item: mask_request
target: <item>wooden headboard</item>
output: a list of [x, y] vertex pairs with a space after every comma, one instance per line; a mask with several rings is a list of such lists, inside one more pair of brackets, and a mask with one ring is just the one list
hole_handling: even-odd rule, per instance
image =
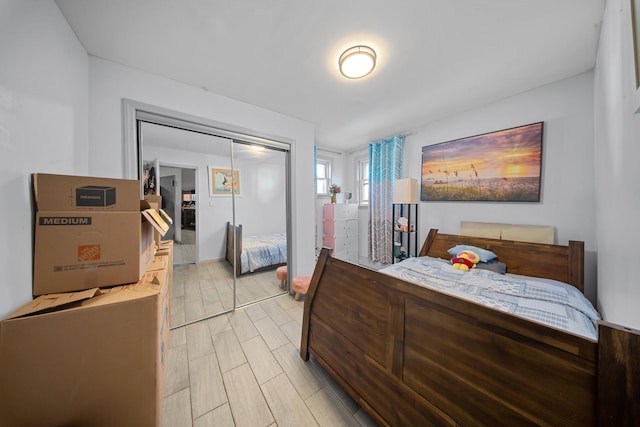
[[512, 224], [481, 222], [467, 221], [460, 221], [460, 235], [516, 241], [521, 241], [535, 243], [554, 244], [555, 240], [555, 230], [553, 226], [532, 225]]
[[438, 229], [431, 229], [418, 256], [428, 256], [445, 259], [452, 259], [447, 250], [459, 244], [470, 245], [489, 250], [495, 253], [500, 261], [506, 264], [507, 273], [512, 273], [536, 277], [549, 278], [570, 284], [584, 293], [584, 241], [569, 241], [568, 246], [525, 242], [509, 240], [446, 234], [438, 233]]

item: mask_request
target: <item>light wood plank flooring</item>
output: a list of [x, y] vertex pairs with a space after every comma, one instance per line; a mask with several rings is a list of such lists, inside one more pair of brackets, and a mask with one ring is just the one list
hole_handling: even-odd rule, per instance
[[303, 303], [295, 301], [290, 295], [282, 295], [234, 312], [171, 330], [170, 347], [167, 354], [165, 392], [161, 427], [204, 426], [374, 426], [377, 425], [314, 360], [305, 363], [299, 356]]
[[174, 264], [181, 264], [196, 263], [196, 246], [195, 248], [196, 239], [195, 235], [196, 233], [194, 229], [184, 228], [181, 231], [181, 242], [174, 242]]
[[163, 400], [162, 427], [249, 426], [370, 426], [377, 425], [313, 359], [306, 363], [299, 358], [303, 304], [281, 290], [274, 270], [246, 275], [236, 279], [238, 305], [263, 300], [230, 313], [202, 320], [206, 316], [233, 308], [233, 275], [231, 266], [224, 260], [195, 264], [195, 247], [183, 231], [183, 243], [174, 245], [174, 277], [172, 287], [171, 332], [166, 361], [165, 396]]
[[[172, 299], [172, 309], [171, 326], [176, 327], [233, 309], [233, 283], [232, 266], [225, 260], [208, 261], [195, 264], [195, 231], [182, 229], [183, 242], [174, 244], [174, 273]], [[236, 306], [241, 306], [283, 293], [274, 270], [242, 275], [236, 279]]]

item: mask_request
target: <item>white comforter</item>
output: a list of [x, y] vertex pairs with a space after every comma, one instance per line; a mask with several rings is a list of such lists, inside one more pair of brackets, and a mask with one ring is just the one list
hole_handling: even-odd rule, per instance
[[271, 235], [252, 236], [244, 237], [242, 242], [241, 263], [241, 273], [252, 272], [259, 268], [275, 265], [287, 262], [286, 233], [276, 233]]
[[453, 268], [448, 261], [429, 257], [409, 258], [379, 271], [425, 287], [437, 290], [554, 327], [585, 337], [597, 340], [597, 322], [601, 317], [582, 293], [572, 286], [558, 281], [510, 274], [503, 275], [486, 270], [475, 269], [465, 272]]

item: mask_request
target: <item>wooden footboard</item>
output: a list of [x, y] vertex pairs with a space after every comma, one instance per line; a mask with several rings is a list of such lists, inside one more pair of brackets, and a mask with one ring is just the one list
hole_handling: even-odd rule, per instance
[[[638, 351], [639, 335], [625, 330], [625, 340], [604, 338], [600, 344], [593, 341], [409, 283], [393, 277], [332, 258], [328, 249], [322, 249], [305, 302], [301, 348], [301, 357], [305, 360], [313, 356], [378, 423], [391, 426], [440, 425], [530, 425], [585, 426], [602, 425], [636, 425], [639, 408], [627, 408], [620, 416], [620, 400], [605, 396], [620, 396], [624, 402], [638, 402], [639, 375], [637, 353], [631, 359], [630, 350]], [[627, 388], [598, 393], [598, 377], [605, 369], [609, 378], [614, 370], [618, 376], [607, 387]], [[603, 362], [603, 350], [611, 347], [613, 341], [616, 350], [605, 351], [616, 363]], [[602, 423], [617, 417], [616, 424]], [[608, 330], [606, 325], [601, 328], [601, 334]]]
[[[226, 251], [225, 258], [235, 269], [236, 278], [242, 274], [241, 265], [242, 239], [242, 225], [237, 225], [234, 230], [234, 225], [227, 221], [226, 232]], [[235, 241], [235, 247], [233, 246]]]

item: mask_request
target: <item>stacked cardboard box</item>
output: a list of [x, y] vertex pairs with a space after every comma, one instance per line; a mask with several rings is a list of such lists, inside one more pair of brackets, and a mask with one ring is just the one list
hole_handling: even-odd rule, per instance
[[[156, 255], [159, 256], [166, 256], [168, 260], [168, 281], [171, 285], [173, 282], [173, 243], [172, 239], [167, 241], [162, 241], [157, 250]], [[170, 321], [171, 319], [171, 304], [173, 296], [172, 291], [172, 286], [169, 286], [169, 296], [168, 294], [169, 302], [169, 309]]]
[[137, 282], [154, 254], [154, 229], [164, 236], [168, 227], [146, 201], [140, 201], [140, 185], [138, 181], [132, 180], [45, 174], [33, 174], [33, 188], [36, 207], [33, 294], [38, 295], [79, 290]]
[[139, 181], [56, 175], [34, 174], [33, 185], [36, 207], [33, 293], [40, 296], [17, 310], [0, 323], [0, 425], [77, 425], [110, 426], [116, 425], [159, 426], [165, 359], [168, 343], [170, 308], [170, 287], [172, 271], [172, 242], [162, 242], [156, 254], [153, 233], [164, 235], [168, 227], [146, 201], [139, 201]]
[[0, 425], [5, 426], [81, 426], [158, 426], [160, 421], [165, 360], [168, 348], [169, 318], [168, 265], [172, 263], [167, 256], [158, 256], [159, 260], [150, 264], [150, 269], [137, 284], [41, 296], [16, 311], [0, 323]]

